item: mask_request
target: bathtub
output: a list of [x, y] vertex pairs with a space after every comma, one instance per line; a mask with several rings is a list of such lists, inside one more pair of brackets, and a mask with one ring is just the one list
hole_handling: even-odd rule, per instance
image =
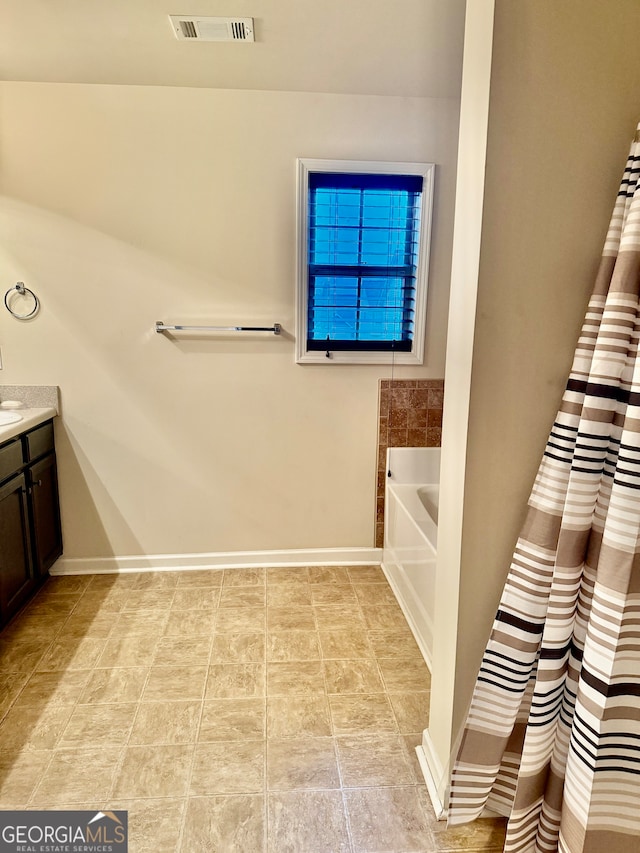
[[392, 474], [386, 478], [385, 501], [385, 531], [382, 567], [409, 624], [427, 665], [431, 667], [432, 657], [439, 490], [440, 448], [389, 448], [387, 452], [387, 470]]

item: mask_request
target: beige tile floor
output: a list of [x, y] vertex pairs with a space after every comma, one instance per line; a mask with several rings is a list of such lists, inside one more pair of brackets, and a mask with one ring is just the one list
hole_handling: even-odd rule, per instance
[[428, 721], [430, 675], [382, 572], [378, 567], [314, 567], [289, 569], [198, 571], [54, 578], [0, 636], [0, 808], [46, 808], [128, 809], [131, 853], [324, 853], [407, 853], [417, 851], [499, 851], [503, 845], [503, 823], [487, 821], [452, 831], [434, 819], [414, 752]]

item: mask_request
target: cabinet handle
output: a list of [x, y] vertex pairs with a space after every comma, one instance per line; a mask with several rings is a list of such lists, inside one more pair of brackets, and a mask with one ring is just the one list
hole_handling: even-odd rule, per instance
[[36, 486], [42, 486], [42, 480], [40, 479], [36, 481], [35, 481], [33, 485]]

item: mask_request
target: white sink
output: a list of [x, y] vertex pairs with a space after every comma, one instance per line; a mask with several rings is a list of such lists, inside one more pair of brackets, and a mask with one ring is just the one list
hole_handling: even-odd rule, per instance
[[0, 411], [0, 426], [8, 425], [22, 420], [22, 415], [15, 412], [9, 411]]

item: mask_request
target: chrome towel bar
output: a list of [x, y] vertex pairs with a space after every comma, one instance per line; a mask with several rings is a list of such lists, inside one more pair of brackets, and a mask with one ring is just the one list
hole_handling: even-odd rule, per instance
[[192, 331], [215, 332], [271, 332], [276, 335], [281, 335], [281, 324], [277, 323], [270, 327], [232, 326], [203, 326], [169, 325], [161, 321], [157, 321], [155, 327], [157, 333], [162, 333], [168, 331]]

